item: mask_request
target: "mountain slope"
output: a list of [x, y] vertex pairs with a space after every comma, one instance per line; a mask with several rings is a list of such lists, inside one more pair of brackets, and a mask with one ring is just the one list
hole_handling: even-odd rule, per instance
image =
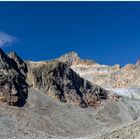
[[[69, 53], [64, 55], [63, 54], [60, 58], [56, 59], [61, 62], [62, 61], [63, 63], [63, 61], [68, 63], [70, 61], [68, 60], [73, 60], [70, 66], [70, 67], [82, 77], [87, 80], [100, 86], [106, 88], [117, 88], [133, 86], [139, 86], [140, 84], [140, 80], [139, 75], [140, 77], [139, 68], [140, 70], [139, 62], [139, 58], [136, 64], [128, 64], [121, 68], [119, 64], [117, 64], [113, 66], [103, 65], [96, 63], [89, 63], [93, 61], [91, 60], [87, 60], [88, 64], [83, 62], [85, 61], [83, 60], [79, 57], [77, 53]], [[69, 55], [72, 54], [74, 55]]]
[[112, 97], [113, 99], [113, 95], [109, 94], [109, 92], [98, 86], [94, 84], [91, 84], [89, 81], [85, 80], [82, 78], [70, 68], [69, 67], [67, 64], [55, 61], [51, 61], [49, 62], [39, 63], [27, 62], [28, 70], [28, 78], [29, 82], [33, 85], [34, 88], [36, 88], [50, 96], [63, 102], [67, 102], [72, 105], [74, 105], [82, 107], [94, 106], [95, 107], [100, 104], [101, 101], [104, 100], [109, 99]]
[[[71, 106], [66, 103], [65, 104], [56, 100], [41, 92], [35, 89], [31, 88], [29, 90], [27, 101], [25, 105], [21, 108], [17, 107], [7, 106], [3, 104], [0, 104], [0, 138], [100, 138], [101, 135], [112, 132], [114, 130], [123, 126], [124, 126], [133, 121], [133, 116], [138, 114], [134, 112], [129, 111], [129, 103], [128, 106], [125, 102], [121, 101], [115, 102], [108, 102], [104, 101], [104, 105], [99, 107], [98, 109], [88, 108], [85, 109], [73, 106]], [[135, 103], [134, 101], [130, 100], [132, 107], [134, 107]], [[136, 106], [140, 109], [140, 103]]]

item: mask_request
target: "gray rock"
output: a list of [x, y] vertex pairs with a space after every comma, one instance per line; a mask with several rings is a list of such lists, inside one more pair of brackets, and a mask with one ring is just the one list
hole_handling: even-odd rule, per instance
[[108, 99], [108, 94], [110, 93], [97, 85], [93, 84], [92, 84], [88, 81], [83, 79], [66, 64], [61, 62], [53, 61], [49, 61], [51, 62], [46, 62], [46, 64], [35, 64], [31, 62], [28, 62], [28, 77], [30, 81], [30, 82], [33, 86], [33, 87], [38, 89], [44, 93], [50, 96], [63, 102], [67, 102], [72, 105], [83, 107], [93, 106], [96, 107], [99, 103], [100, 105], [101, 100]]
[[25, 100], [27, 96], [28, 85], [25, 80], [26, 80], [26, 77], [21, 73], [19, 68], [18, 68], [17, 64], [14, 60], [10, 58], [0, 49], [0, 100], [7, 103], [7, 104], [12, 105], [22, 106], [25, 102]]

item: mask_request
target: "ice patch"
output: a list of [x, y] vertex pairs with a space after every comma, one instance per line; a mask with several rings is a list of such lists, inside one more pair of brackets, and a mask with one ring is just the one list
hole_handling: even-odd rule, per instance
[[134, 99], [140, 99], [140, 90], [138, 90], [127, 88], [117, 88], [113, 89], [108, 89], [111, 91], [115, 94], [122, 96], [129, 97], [127, 98]]

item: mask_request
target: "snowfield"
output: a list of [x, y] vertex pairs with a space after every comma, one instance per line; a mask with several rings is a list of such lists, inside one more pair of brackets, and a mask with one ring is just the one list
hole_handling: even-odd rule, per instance
[[120, 96], [127, 97], [131, 99], [140, 99], [140, 88], [113, 88], [115, 89], [111, 88], [113, 89], [107, 89], [113, 92], [115, 94]]

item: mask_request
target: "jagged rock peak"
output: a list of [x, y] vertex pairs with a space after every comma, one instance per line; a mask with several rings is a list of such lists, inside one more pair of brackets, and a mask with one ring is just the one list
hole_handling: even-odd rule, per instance
[[79, 62], [81, 60], [77, 53], [73, 51], [68, 53], [67, 53], [63, 55], [59, 58], [58, 59], [58, 60], [67, 64], [70, 66], [74, 63]]
[[23, 75], [26, 75], [27, 71], [27, 67], [25, 62], [15, 53], [17, 52], [10, 52], [9, 54], [8, 52], [8, 57], [9, 55], [10, 59], [16, 62], [18, 68]]
[[23, 105], [25, 100], [27, 96], [28, 88], [28, 84], [26, 82], [25, 76], [22, 75], [20, 70], [17, 65], [18, 65], [14, 60], [9, 57], [0, 49], [0, 102], [5, 102], [11, 105], [15, 105], [19, 106]]
[[67, 57], [70, 57], [80, 59], [80, 58], [77, 52], [73, 51], [67, 53], [61, 56], [65, 57], [63, 56]]
[[16, 61], [20, 62], [18, 63], [23, 63], [24, 61], [15, 53], [17, 52], [12, 52], [8, 53], [8, 56]]
[[7, 70], [11, 68], [10, 58], [5, 54], [1, 48], [0, 49], [0, 69], [3, 70], [1, 69], [6, 70]]
[[76, 65], [79, 64], [83, 64], [87, 65], [96, 64], [96, 62], [94, 60], [82, 59], [79, 57], [78, 53], [77, 53], [73, 51], [68, 53], [67, 53], [63, 55], [57, 59], [58, 61], [63, 62], [67, 64], [68, 64], [68, 66]]

